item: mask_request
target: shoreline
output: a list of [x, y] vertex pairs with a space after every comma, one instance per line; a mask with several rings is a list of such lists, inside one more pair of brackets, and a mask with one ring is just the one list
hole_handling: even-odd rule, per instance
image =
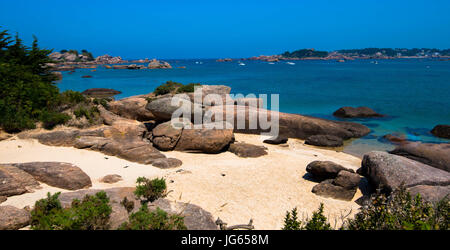
[[[34, 140], [11, 138], [0, 142], [2, 163], [41, 161], [57, 161], [73, 163], [87, 173], [92, 179], [92, 189], [102, 189], [116, 187], [134, 187], [136, 178], [140, 176], [153, 177], [165, 177], [168, 184], [168, 190], [173, 190], [166, 199], [195, 204], [212, 213], [214, 220], [218, 217], [230, 224], [242, 224], [253, 218], [256, 229], [281, 229], [285, 212], [298, 206], [300, 216], [307, 216], [317, 209], [320, 203], [325, 204], [325, 213], [331, 218], [338, 218], [341, 214], [356, 213], [359, 206], [354, 201], [362, 195], [359, 188], [352, 201], [336, 200], [315, 195], [310, 191], [317, 183], [303, 178], [306, 173], [306, 165], [315, 160], [330, 160], [355, 170], [360, 167], [360, 159], [345, 153], [304, 145], [302, 140], [290, 139], [287, 147], [263, 144], [260, 135], [236, 134], [236, 140], [267, 146], [269, 155], [257, 158], [240, 158], [229, 152], [213, 154], [178, 152], [162, 152], [168, 157], [175, 157], [183, 161], [183, 166], [171, 169], [161, 169], [148, 165], [138, 164], [90, 150], [76, 149], [72, 147], [60, 147], [46, 146]], [[1, 205], [12, 205], [17, 207], [32, 206], [36, 200], [44, 198], [47, 192], [68, 191], [41, 184], [42, 188], [30, 193], [10, 197]], [[99, 183], [99, 179], [108, 174], [120, 174], [124, 180], [114, 184]]]

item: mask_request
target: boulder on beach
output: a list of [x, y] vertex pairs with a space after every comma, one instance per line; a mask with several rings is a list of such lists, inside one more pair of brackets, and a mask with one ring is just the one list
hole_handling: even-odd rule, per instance
[[117, 174], [110, 174], [112, 175], [107, 175], [103, 177], [100, 181], [101, 182], [111, 184], [118, 182], [123, 180], [121, 176]]
[[337, 117], [344, 118], [362, 118], [377, 117], [381, 117], [385, 116], [376, 112], [370, 108], [366, 107], [342, 107], [334, 112], [333, 115]]
[[251, 144], [240, 142], [231, 143], [228, 150], [233, 153], [240, 157], [245, 158], [254, 158], [262, 156], [267, 155], [267, 148], [263, 146], [259, 146]]
[[31, 216], [31, 215], [28, 211], [11, 206], [0, 206], [0, 230], [17, 230], [27, 226], [30, 224]]
[[413, 160], [418, 161], [436, 168], [444, 170], [450, 173], [450, 144], [443, 143], [441, 144], [437, 144], [414, 142], [410, 142], [399, 145], [389, 153], [402, 156], [409, 158]]
[[0, 164], [0, 196], [4, 196], [8, 197], [9, 196], [19, 195], [27, 192], [31, 192], [34, 188], [35, 189], [39, 188], [39, 182], [36, 181], [33, 176], [22, 170], [10, 164]]
[[400, 156], [378, 151], [373, 151], [364, 155], [362, 163], [362, 167], [357, 172], [364, 175], [375, 188], [379, 188], [389, 193], [403, 185], [406, 188], [420, 185], [437, 186], [446, 186], [450, 185], [450, 173], [440, 169]]
[[343, 146], [343, 139], [339, 137], [331, 135], [311, 135], [313, 136], [309, 136], [305, 141], [305, 144], [309, 145], [325, 147], [339, 147]]
[[434, 203], [441, 201], [444, 198], [450, 198], [450, 185], [446, 186], [436, 186], [422, 185], [419, 185], [408, 188], [407, 191], [414, 197], [420, 193], [421, 197], [425, 200]]
[[341, 170], [333, 181], [333, 184], [347, 189], [352, 189], [357, 188], [361, 180], [361, 176], [360, 178], [359, 174], [353, 173], [345, 170]]
[[173, 126], [172, 121], [167, 121], [169, 122], [162, 123], [156, 126], [152, 131], [152, 141], [154, 146], [159, 149], [164, 151], [173, 150], [177, 144], [181, 136], [183, 130], [184, 124], [180, 122], [180, 126]]
[[152, 162], [152, 166], [163, 169], [176, 168], [181, 166], [182, 165], [182, 161], [178, 159], [174, 158], [159, 158], [161, 159], [156, 159], [156, 160]]
[[351, 173], [355, 172], [351, 169], [346, 168], [340, 165], [330, 161], [313, 161], [307, 165], [306, 170], [309, 173], [317, 180], [320, 181], [328, 179], [332, 179], [336, 178], [341, 171], [346, 171]]
[[92, 183], [90, 177], [78, 167], [70, 163], [56, 162], [31, 162], [27, 163], [15, 163], [11, 165], [16, 167], [26, 172], [32, 176], [37, 180], [41, 182], [45, 183], [51, 186], [69, 190], [74, 190], [91, 187]]
[[177, 95], [173, 97], [163, 97], [152, 101], [147, 104], [146, 109], [150, 111], [154, 115], [156, 120], [161, 121], [167, 121], [171, 120], [173, 113], [178, 110], [183, 112], [189, 114], [193, 115], [196, 111], [202, 112], [199, 114], [202, 118], [203, 108], [201, 104], [195, 104], [191, 102], [188, 96]]
[[90, 97], [97, 98], [106, 98], [114, 96], [123, 93], [121, 92], [113, 89], [103, 88], [92, 88], [84, 91], [81, 93], [83, 94]]
[[137, 97], [132, 97], [110, 102], [109, 101], [107, 109], [112, 112], [122, 117], [135, 120], [142, 121], [148, 121], [156, 119], [153, 113], [145, 108], [148, 102], [145, 98]]
[[338, 199], [341, 200], [348, 201], [352, 200], [356, 192], [356, 188], [349, 189], [333, 184], [333, 180], [329, 179], [331, 180], [325, 180], [318, 184], [313, 187], [312, 192], [317, 195], [328, 198]]
[[276, 145], [283, 144], [287, 143], [288, 139], [287, 137], [281, 136], [276, 136], [278, 137], [274, 137], [267, 139], [264, 140], [263, 143], [271, 144]]
[[184, 128], [182, 132], [181, 136], [174, 150], [181, 151], [190, 151], [208, 153], [219, 153], [223, 151], [228, 145], [234, 141], [234, 135], [232, 129], [226, 129], [196, 128], [188, 129]]
[[436, 125], [431, 131], [432, 134], [438, 137], [443, 138], [450, 139], [450, 125]]

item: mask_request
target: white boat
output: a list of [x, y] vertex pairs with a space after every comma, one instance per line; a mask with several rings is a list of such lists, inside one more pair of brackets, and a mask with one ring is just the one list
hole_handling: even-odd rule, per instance
[[291, 65], [295, 65], [295, 63], [291, 62], [287, 62], [287, 64]]
[[272, 65], [276, 63], [271, 62], [267, 63], [270, 64]]
[[240, 67], [241, 66], [245, 66], [245, 64], [241, 62], [239, 62]]

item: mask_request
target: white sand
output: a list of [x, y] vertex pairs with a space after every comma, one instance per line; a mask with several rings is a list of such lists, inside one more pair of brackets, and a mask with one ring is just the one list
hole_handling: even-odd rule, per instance
[[[330, 160], [349, 168], [356, 169], [360, 166], [361, 160], [345, 153], [322, 149], [304, 145], [302, 140], [289, 139], [289, 147], [274, 145], [263, 144], [261, 136], [253, 135], [235, 134], [236, 140], [266, 146], [270, 154], [257, 158], [240, 158], [229, 152], [214, 155], [197, 153], [169, 152], [163, 153], [168, 157], [174, 157], [183, 161], [183, 166], [174, 169], [162, 170], [151, 166], [134, 163], [114, 157], [104, 155], [98, 152], [65, 147], [52, 147], [43, 145], [34, 140], [28, 140], [10, 139], [0, 142], [0, 163], [9, 163], [37, 161], [57, 161], [73, 163], [87, 173], [91, 178], [95, 189], [124, 186], [134, 186], [136, 178], [140, 176], [153, 177], [166, 177], [169, 190], [174, 190], [169, 194], [168, 199], [196, 204], [213, 214], [215, 220], [218, 216], [230, 225], [247, 223], [252, 217], [256, 229], [280, 229], [283, 224], [283, 219], [287, 210], [297, 207], [301, 217], [308, 216], [319, 207], [321, 201], [325, 206], [325, 214], [332, 218], [336, 218], [351, 211], [353, 215], [359, 207], [356, 203], [336, 200], [317, 196], [311, 192], [312, 187], [317, 184], [303, 178], [306, 172], [306, 165], [315, 160]], [[17, 207], [32, 206], [36, 200], [45, 197], [47, 192], [68, 191], [41, 184], [42, 188], [32, 193], [10, 197], [1, 205], [12, 205]], [[120, 174], [124, 180], [114, 184], [99, 183], [99, 179], [108, 174]], [[359, 189], [353, 200], [361, 196]], [[175, 172], [180, 169], [185, 171]], [[334, 219], [331, 224], [335, 224]]]

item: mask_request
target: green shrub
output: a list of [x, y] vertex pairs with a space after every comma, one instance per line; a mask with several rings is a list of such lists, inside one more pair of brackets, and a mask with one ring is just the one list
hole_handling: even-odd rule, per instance
[[138, 212], [134, 213], [129, 216], [129, 221], [122, 224], [118, 229], [121, 230], [185, 230], [187, 229], [184, 223], [184, 217], [177, 215], [168, 215], [168, 213], [158, 208], [154, 211], [150, 212], [147, 205], [142, 205]]
[[191, 93], [195, 91], [195, 87], [197, 86], [201, 86], [201, 84], [197, 83], [190, 83], [186, 85], [184, 85], [179, 87], [176, 92], [179, 93]]
[[[448, 230], [450, 225], [450, 200], [448, 196], [435, 204], [423, 201], [419, 193], [414, 198], [402, 187], [392, 192], [389, 196], [379, 192], [372, 197], [369, 203], [361, 207], [359, 212], [352, 218], [344, 220], [340, 229], [343, 230]], [[328, 230], [332, 229], [326, 218], [323, 214], [323, 205], [321, 204], [319, 210], [313, 213], [312, 218], [304, 222], [297, 219], [297, 210], [293, 208], [292, 212], [287, 212], [284, 222], [283, 230]]]
[[73, 111], [73, 112], [77, 119], [78, 118], [86, 117], [86, 119], [88, 119], [90, 123], [93, 123], [95, 118], [98, 116], [99, 116], [99, 111], [97, 107], [93, 106], [89, 107], [90, 106], [80, 106]]
[[104, 98], [99, 98], [101, 99], [95, 98], [94, 97], [93, 103], [97, 105], [101, 105], [106, 108], [110, 107], [109, 106], [108, 101], [109, 103], [109, 100]]
[[142, 200], [143, 203], [152, 202], [157, 199], [163, 197], [165, 197], [166, 193], [166, 184], [165, 179], [161, 178], [161, 179], [157, 178], [150, 180], [144, 177], [139, 177], [137, 180], [137, 184], [136, 189], [134, 192], [137, 198], [141, 200]]
[[55, 126], [67, 123], [71, 118], [69, 115], [63, 113], [51, 112], [45, 110], [41, 112], [40, 119], [43, 123], [43, 127], [46, 129], [53, 129]]
[[423, 201], [419, 194], [413, 198], [403, 186], [390, 194], [389, 198], [385, 194], [379, 193], [371, 198], [370, 202], [359, 211], [353, 219], [348, 219], [344, 224], [342, 229], [353, 230], [449, 230], [450, 200], [446, 197], [435, 205], [428, 202]]
[[183, 86], [183, 84], [171, 81], [168, 81], [164, 84], [159, 86], [155, 89], [153, 93], [157, 96], [160, 95], [162, 95], [174, 92], [177, 88]]
[[77, 91], [68, 90], [63, 92], [60, 95], [60, 101], [59, 105], [67, 104], [68, 105], [73, 105], [81, 103], [85, 103], [89, 101], [87, 99], [84, 95]]
[[298, 219], [297, 208], [294, 208], [291, 212], [287, 212], [285, 217], [283, 230], [330, 230], [332, 229], [326, 218], [323, 214], [324, 205], [321, 202], [319, 209], [314, 212], [311, 219], [305, 221], [301, 221]]
[[63, 208], [58, 198], [61, 193], [56, 193], [53, 195], [47, 194], [47, 198], [37, 201], [34, 208], [31, 212], [31, 228], [35, 230], [102, 230], [109, 229], [109, 220], [112, 209], [109, 204], [109, 199], [105, 192], [101, 191], [92, 196], [86, 195], [81, 201], [76, 199], [72, 201], [72, 206], [69, 208]]

